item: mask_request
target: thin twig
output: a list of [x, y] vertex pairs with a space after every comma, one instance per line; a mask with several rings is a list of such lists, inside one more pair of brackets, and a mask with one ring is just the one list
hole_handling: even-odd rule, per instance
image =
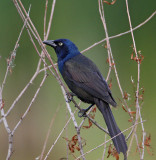
[[37, 76], [38, 74], [38, 72], [35, 72], [35, 73], [30, 80], [23, 89], [14, 101], [11, 106], [6, 113], [5, 116], [6, 117], [10, 114], [11, 110], [15, 107], [16, 104], [20, 99], [29, 87], [33, 82]]
[[[66, 156], [67, 154], [66, 159], [68, 160], [69, 156], [69, 150], [68, 141], [66, 141]], [[66, 107], [66, 123], [67, 121], [69, 116], [68, 115], [68, 109]], [[66, 128], [66, 139], [68, 139], [68, 125]]]
[[[144, 25], [155, 16], [156, 12], [156, 11], [154, 12], [143, 22], [139, 24], [139, 25], [132, 29], [133, 31], [139, 28]], [[80, 52], [83, 53], [87, 51], [100, 44], [107, 40], [107, 38], [105, 38], [100, 41], [95, 43], [82, 51]], [[124, 35], [130, 33], [131, 31], [130, 30], [113, 36], [110, 36], [109, 39], [113, 39]]]
[[2, 95], [2, 90], [0, 86], [0, 110], [3, 122], [3, 123], [8, 135], [8, 140], [9, 144], [8, 148], [8, 152], [6, 160], [9, 160], [12, 154], [12, 141], [13, 139], [11, 130], [9, 126], [6, 118], [4, 112], [3, 104]]
[[53, 148], [62, 134], [69, 122], [70, 122], [71, 118], [71, 116], [65, 125], [56, 139], [53, 144], [50, 148], [44, 159], [45, 160], [49, 157], [49, 155], [51, 152]]
[[79, 125], [79, 128], [81, 128], [84, 123], [86, 119], [86, 117], [87, 119], [90, 113], [93, 109], [93, 107], [85, 114], [88, 116], [85, 116]]
[[48, 4], [48, 0], [46, 0], [45, 8], [44, 21], [44, 41], [46, 37], [46, 20], [47, 12]]
[[33, 98], [32, 99], [28, 107], [23, 115], [20, 119], [19, 121], [14, 128], [12, 132], [13, 135], [14, 133], [19, 126], [22, 122], [23, 120], [30, 110], [31, 107], [38, 95], [40, 90], [44, 83], [47, 77], [47, 75], [44, 75], [44, 76], [38, 88], [35, 93]]
[[[103, 0], [99, 0], [99, 10], [101, 16], [101, 20], [102, 20], [106, 36], [107, 46], [108, 56], [109, 54], [110, 58], [112, 61], [115, 73], [115, 74], [119, 88], [123, 99], [128, 112], [130, 117], [131, 117], [132, 120], [132, 118], [131, 114], [129, 112], [129, 108], [126, 101], [125, 102], [124, 96], [123, 89], [122, 89], [118, 74], [114, 58], [113, 59], [113, 55], [109, 40], [110, 38], [109, 39], [106, 23], [104, 13], [103, 5], [102, 1]], [[109, 70], [107, 78], [109, 78], [109, 74], [110, 72]], [[109, 61], [111, 62], [110, 59]], [[101, 1], [101, 4], [100, 2]]]
[[103, 23], [104, 28], [106, 37], [107, 49], [108, 54], [109, 68], [106, 80], [107, 82], [108, 80], [109, 79], [112, 68], [111, 56], [110, 52], [112, 52], [110, 44], [109, 39], [107, 28], [105, 18], [103, 4], [102, 0], [98, 0], [99, 2], [99, 11], [102, 23]]
[[[116, 137], [125, 132], [133, 127], [135, 126], [133, 125], [139, 125], [137, 124], [143, 123], [146, 121], [144, 120], [143, 122], [139, 122], [136, 124], [132, 125], [132, 126], [124, 130], [115, 136], [108, 140], [96, 147], [92, 149], [85, 153], [83, 154], [85, 155], [99, 148], [107, 143]], [[77, 160], [81, 158], [81, 156], [80, 156], [75, 159], [76, 160]]]
[[[102, 157], [102, 160], [104, 160], [104, 159], [106, 152], [106, 143], [104, 145], [104, 149]], [[105, 134], [105, 141], [104, 139], [105, 143], [107, 140], [107, 134]]]
[[[0, 86], [0, 99], [2, 102], [2, 93], [4, 86], [6, 82], [6, 77], [7, 79], [8, 72], [11, 66], [13, 59], [15, 59], [16, 55], [17, 47], [18, 49], [20, 39], [22, 34], [27, 21], [27, 19], [25, 19], [24, 24], [21, 30], [17, 40], [13, 51], [9, 60], [8, 66], [6, 72], [5, 77], [4, 75], [4, 79], [2, 85], [2, 89]], [[4, 124], [6, 130], [8, 134], [8, 140], [9, 144], [8, 149], [8, 153], [6, 159], [7, 160], [9, 160], [13, 152], [12, 153], [13, 145], [13, 133], [9, 127], [6, 117], [5, 113], [3, 108], [0, 107], [1, 109], [1, 113], [2, 119], [0, 121], [2, 120]], [[30, 6], [28, 12], [28, 16], [30, 11], [31, 6]]]
[[[5, 74], [4, 79], [2, 83], [2, 92], [4, 87], [4, 86], [6, 82], [6, 79], [8, 75], [8, 73], [10, 69], [14, 59], [15, 59], [17, 50], [19, 46], [19, 42], [22, 34], [27, 22], [27, 19], [25, 19], [25, 21], [22, 27], [19, 35], [13, 50], [8, 63], [7, 69]], [[31, 4], [28, 11], [28, 15], [29, 15], [31, 7]]]
[[49, 22], [47, 32], [45, 39], [46, 41], [48, 37], [50, 32], [52, 21], [55, 7], [56, 1], [57, 0], [53, 0], [51, 11]]
[[[18, 0], [13, 0], [13, 2], [17, 10], [23, 21], [24, 22], [26, 18], [23, 13], [17, 1]], [[28, 26], [28, 27], [37, 41], [38, 41], [38, 39], [32, 28], [28, 22], [27, 20], [26, 26]], [[29, 16], [30, 15], [26, 16], [29, 17]]]
[[[86, 117], [90, 120], [91, 120], [92, 123], [96, 125], [99, 129], [103, 131], [109, 135], [109, 132], [102, 127], [88, 115], [86, 113]], [[82, 110], [77, 104], [74, 99], [70, 100], [74, 103], [75, 107], [79, 109], [80, 112]]]
[[[27, 18], [28, 16], [28, 21], [29, 21], [32, 27], [38, 38], [38, 42], [41, 47], [42, 50], [47, 57], [50, 62], [52, 65], [54, 70], [55, 70], [56, 75], [55, 79], [56, 78], [60, 85], [65, 98], [66, 100], [66, 94], [67, 90], [63, 83], [62, 82], [59, 75], [57, 70], [54, 65], [50, 57], [45, 48], [39, 35], [37, 31], [30, 18], [30, 16], [29, 18], [22, 3], [20, 0], [18, 0], [18, 1], [26, 16]], [[79, 134], [79, 130], [77, 130], [77, 126], [78, 126], [74, 116], [72, 112], [71, 111], [70, 106], [68, 106], [67, 102], [66, 105], [67, 103], [67, 107], [69, 111], [69, 113], [70, 113], [75, 127], [77, 131], [79, 145], [80, 147], [80, 151], [82, 155], [83, 153], [81, 139], [80, 135]], [[30, 34], [29, 35], [31, 38], [31, 40], [36, 50], [37, 51], [37, 48]], [[42, 58], [40, 54], [37, 52], [41, 59]], [[44, 63], [45, 65], [45, 62], [43, 58], [42, 60]], [[83, 158], [85, 160], [84, 155]], [[15, 0], [14, 0], [14, 1], [18, 2]], [[47, 64], [46, 67], [48, 67]], [[49, 67], [48, 69], [50, 70]], [[19, 7], [18, 5], [17, 7]]]
[[[64, 87], [65, 89], [65, 87], [62, 81], [61, 80], [57, 70], [50, 56], [45, 48], [45, 46], [43, 44], [38, 32], [37, 31], [37, 30], [34, 25], [26, 11], [21, 1], [19, 0], [18, 1], [20, 5], [19, 7], [19, 5], [17, 5], [18, 4], [17, 1], [18, 0], [13, 0], [14, 4], [16, 4], [16, 9], [20, 11], [19, 13], [22, 19], [25, 19], [27, 17], [37, 37], [38, 42], [42, 50], [50, 62], [56, 74], [56, 77], [55, 74], [50, 70], [52, 69], [48, 68], [55, 78], [56, 78], [60, 85], [63, 85]], [[40, 53], [39, 53], [37, 48], [30, 33], [31, 29], [30, 32], [27, 28], [28, 33], [33, 44], [35, 48], [35, 49], [45, 65], [46, 63], [42, 57], [42, 53], [40, 56]], [[23, 13], [21, 9], [22, 7], [22, 10], [23, 8], [24, 14]], [[31, 26], [30, 28], [28, 24], [28, 27], [30, 30]], [[24, 16], [25, 13], [26, 17]], [[47, 64], [46, 66], [48, 67]], [[21, 6], [21, 8], [20, 8], [20, 6]]]
[[85, 160], [85, 157], [82, 155], [84, 154], [83, 151], [82, 143], [80, 134], [80, 130], [77, 123], [73, 113], [71, 110], [70, 106], [68, 102], [68, 98], [64, 88], [62, 87], [64, 86], [61, 86], [62, 92], [63, 93], [66, 104], [66, 105], [71, 116], [73, 121], [73, 123], [77, 132], [78, 141], [80, 149], [80, 152], [82, 156], [82, 159]]
[[[138, 72], [137, 83], [136, 98], [136, 119], [135, 123], [137, 123], [139, 118], [139, 116], [141, 121], [142, 121], [141, 110], [140, 112], [139, 98], [139, 94], [140, 78], [140, 63], [139, 61], [137, 62]], [[129, 23], [131, 33], [133, 44], [133, 49], [135, 53], [137, 59], [138, 59], [138, 55], [136, 47], [136, 45], [134, 37], [132, 25], [130, 16], [128, 4], [128, 0], [126, 0], [126, 4], [127, 12]], [[144, 125], [140, 125], [142, 126], [143, 135], [142, 146], [142, 155], [141, 152], [139, 145], [138, 140], [136, 133], [137, 126], [135, 127], [134, 132], [137, 144], [138, 150], [139, 150], [140, 158], [141, 159], [143, 159], [144, 155], [144, 141], [145, 137], [144, 130]], [[133, 140], [133, 135], [132, 137], [131, 144]], [[130, 149], [130, 147], [128, 151], [129, 153]]]
[[46, 137], [44, 143], [40, 157], [40, 160], [44, 159], [43, 158], [43, 157], [46, 147], [48, 140], [48, 139], [50, 135], [51, 129], [53, 125], [56, 118], [57, 114], [60, 109], [62, 105], [59, 105], [56, 110], [54, 116], [53, 116], [51, 121], [50, 124]]
[[[45, 160], [49, 157], [49, 155], [54, 147], [55, 145], [58, 141], [63, 132], [68, 125], [71, 119], [72, 119], [71, 115], [70, 117], [63, 128], [54, 142], [50, 148], [44, 159]], [[74, 114], [76, 111], [75, 109], [75, 111]]]

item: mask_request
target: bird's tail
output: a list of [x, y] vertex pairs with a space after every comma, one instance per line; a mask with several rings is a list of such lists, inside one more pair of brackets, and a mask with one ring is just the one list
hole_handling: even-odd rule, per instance
[[[101, 100], [97, 99], [95, 99], [95, 102], [98, 108], [102, 114], [106, 123], [110, 136], [113, 137], [115, 136], [117, 137], [112, 139], [114, 145], [118, 153], [122, 152], [124, 155], [125, 159], [128, 159], [126, 158], [127, 146], [124, 135], [121, 132], [116, 123], [114, 117], [110, 108], [109, 104]], [[120, 132], [121, 134], [119, 134]], [[115, 135], [117, 135], [119, 136], [117, 136]]]

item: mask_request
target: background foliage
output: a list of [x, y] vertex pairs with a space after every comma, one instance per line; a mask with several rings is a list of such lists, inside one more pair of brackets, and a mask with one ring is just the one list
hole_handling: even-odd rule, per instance
[[[14, 138], [14, 151], [12, 159], [20, 160], [21, 159], [34, 159], [40, 154], [43, 144], [51, 119], [54, 114], [57, 107], [61, 104], [61, 108], [55, 120], [49, 140], [49, 145], [54, 141], [64, 125], [66, 120], [66, 109], [60, 88], [54, 77], [50, 74], [44, 85], [30, 112], [17, 131]], [[75, 42], [81, 51], [97, 41], [105, 38], [103, 26], [99, 14], [97, 1], [83, 0], [76, 1], [68, 0], [57, 0], [49, 39], [67, 38]], [[155, 72], [156, 46], [156, 16], [146, 24], [134, 32], [137, 49], [141, 51], [144, 57], [141, 67], [141, 87], [144, 87], [144, 102], [142, 111], [143, 119], [148, 120], [144, 123], [147, 134], [151, 134], [152, 142], [152, 149], [154, 154], [156, 146], [156, 139], [155, 135], [156, 131], [155, 123], [156, 119], [156, 108], [155, 93], [156, 87], [155, 82], [156, 76]], [[19, 93], [28, 82], [35, 70], [39, 58], [35, 51], [33, 46], [25, 30], [22, 36], [13, 67], [12, 73], [10, 73], [3, 94], [3, 98], [5, 102], [5, 109], [10, 106]], [[23, 23], [12, 1], [0, 1], [0, 17], [1, 21], [0, 30], [0, 82], [1, 84], [6, 70], [7, 65], [6, 61], [13, 49]], [[114, 57], [123, 89], [131, 95], [131, 101], [128, 103], [134, 107], [134, 94], [133, 87], [131, 83], [131, 75], [136, 83], [137, 74], [137, 66], [135, 62], [130, 59], [132, 51], [132, 41], [129, 33], [123, 36], [110, 41]], [[105, 4], [105, 10], [106, 20], [109, 36], [115, 35], [122, 32], [129, 30], [129, 25], [126, 10], [125, 1], [116, 1], [115, 5], [110, 6]], [[131, 0], [129, 3], [131, 17], [133, 28], [149, 17], [155, 10], [156, 2], [153, 0], [148, 1], [144, 0]], [[36, 89], [43, 74], [41, 74], [34, 82], [11, 113], [8, 118], [10, 126], [14, 126], [17, 122], [25, 110]], [[30, 16], [36, 27], [39, 33], [43, 38], [43, 24], [45, 1], [41, 0], [36, 1], [32, 0], [23, 1], [24, 6], [28, 10], [30, 4], [32, 5], [30, 13]], [[107, 52], [101, 44], [86, 52], [85, 55], [95, 62], [105, 78], [108, 70], [108, 65], [106, 62], [107, 56]], [[119, 105], [117, 110], [113, 109], [114, 115], [122, 131], [130, 126], [128, 122], [129, 117], [122, 109], [118, 98], [121, 98], [117, 84], [113, 74], [111, 74], [112, 82], [112, 92]], [[95, 127], [90, 128], [92, 129], [83, 130], [81, 136], [87, 141], [84, 150], [87, 151], [97, 145], [104, 141], [104, 133]], [[58, 159], [66, 156], [66, 141], [62, 138], [58, 142], [51, 154], [52, 159]], [[7, 153], [8, 143], [7, 135], [2, 124], [0, 126], [0, 158], [5, 159]], [[87, 159], [97, 159], [102, 157], [103, 147], [87, 155]], [[103, 121], [103, 117], [97, 111], [95, 120], [104, 126]], [[72, 123], [68, 126], [68, 134], [70, 138], [75, 134]], [[131, 153], [132, 159], [137, 159], [136, 150], [136, 145], [134, 144]], [[151, 160], [155, 159], [155, 153], [152, 157], [145, 149], [145, 159]], [[56, 61], [56, 56], [50, 48], [47, 48], [53, 60]], [[51, 1], [49, 1], [49, 8], [48, 13], [50, 13]], [[76, 116], [78, 121], [81, 120]], [[84, 108], [88, 105], [84, 104]]]

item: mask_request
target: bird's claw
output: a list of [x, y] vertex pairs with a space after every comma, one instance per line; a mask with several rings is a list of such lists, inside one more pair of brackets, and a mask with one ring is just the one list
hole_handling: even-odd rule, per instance
[[81, 117], [86, 117], [86, 109], [82, 109], [78, 112], [78, 116]]
[[67, 94], [67, 98], [66, 102], [69, 103], [72, 101], [73, 97], [68, 95]]
[[75, 96], [75, 94], [71, 92], [72, 93], [67, 93], [67, 99], [69, 99], [65, 102], [69, 103], [73, 100], [73, 96]]

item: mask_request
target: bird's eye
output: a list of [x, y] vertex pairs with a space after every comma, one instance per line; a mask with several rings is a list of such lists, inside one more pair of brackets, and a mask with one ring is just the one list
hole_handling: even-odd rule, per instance
[[59, 42], [58, 45], [61, 46], [64, 44], [61, 42]]

